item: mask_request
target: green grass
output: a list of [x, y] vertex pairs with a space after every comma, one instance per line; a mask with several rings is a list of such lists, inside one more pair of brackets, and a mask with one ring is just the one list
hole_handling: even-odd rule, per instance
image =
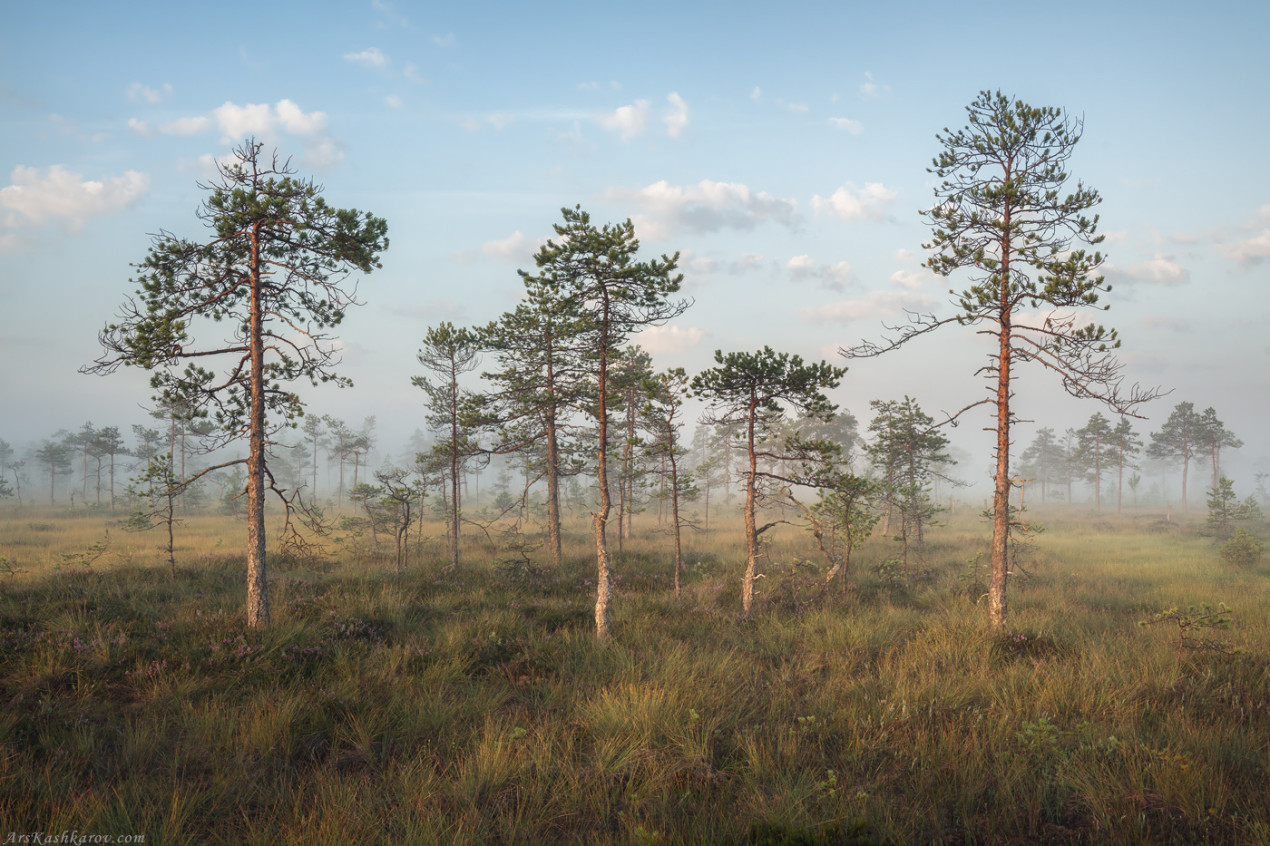
[[[966, 562], [985, 546], [986, 528], [966, 515], [932, 531], [926, 553], [903, 582], [885, 581], [873, 568], [893, 553], [893, 542], [876, 538], [866, 546], [845, 590], [819, 591], [805, 539], [789, 528], [772, 544], [754, 618], [738, 615], [743, 549], [737, 525], [690, 541], [682, 599], [673, 598], [667, 541], [648, 524], [624, 545], [610, 642], [594, 642], [586, 526], [578, 521], [562, 570], [497, 568], [494, 553], [474, 541], [460, 570], [444, 570], [440, 544], [427, 544], [398, 581], [386, 550], [369, 549], [365, 538], [332, 549], [329, 561], [271, 565], [272, 627], [264, 632], [245, 632], [240, 528], [226, 518], [197, 518], [183, 530], [175, 582], [145, 536], [129, 535], [87, 568], [63, 557], [101, 539], [110, 517], [27, 512], [7, 515], [0, 554], [25, 572], [0, 578], [0, 814], [17, 831], [145, 834], [149, 843], [455, 843], [1270, 842], [1270, 598], [1265, 569], [1231, 570], [1210, 540], [1139, 517], [1084, 519], [1057, 511], [1011, 583], [1011, 632], [992, 634]], [[1236, 624], [1223, 638], [1243, 653], [1189, 652], [1178, 665], [1174, 633], [1136, 622], [1168, 607], [1220, 601], [1230, 606]]]

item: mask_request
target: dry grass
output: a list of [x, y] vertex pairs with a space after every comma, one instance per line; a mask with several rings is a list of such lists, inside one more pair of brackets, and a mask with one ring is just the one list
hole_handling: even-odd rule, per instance
[[[24, 571], [0, 582], [0, 817], [25, 830], [147, 834], [149, 842], [863, 843], [868, 842], [1268, 842], [1270, 833], [1265, 791], [1270, 765], [1270, 616], [1265, 571], [1229, 570], [1208, 540], [1145, 515], [1090, 519], [1056, 510], [1011, 584], [1012, 631], [1004, 638], [987, 630], [973, 559], [986, 534], [968, 510], [932, 533], [925, 557], [900, 579], [874, 571], [894, 548], [885, 538], [868, 543], [845, 591], [820, 591], [811, 549], [793, 528], [775, 533], [754, 619], [738, 616], [743, 544], [735, 524], [689, 540], [685, 595], [673, 598], [667, 540], [647, 519], [619, 558], [613, 639], [599, 646], [592, 637], [586, 522], [576, 520], [563, 569], [498, 567], [500, 554], [473, 536], [459, 571], [442, 570], [442, 544], [426, 542], [398, 581], [386, 549], [348, 531], [320, 559], [276, 561], [272, 571], [273, 627], [264, 633], [244, 632], [240, 526], [224, 517], [193, 517], [181, 530], [174, 582], [148, 536], [125, 534], [106, 514], [5, 513], [0, 555]], [[1135, 625], [1154, 611], [1204, 601], [1228, 603], [1236, 621], [1224, 642], [1243, 653], [1189, 652], [1179, 665], [1170, 631]], [[77, 559], [110, 529], [110, 545], [90, 566]]]

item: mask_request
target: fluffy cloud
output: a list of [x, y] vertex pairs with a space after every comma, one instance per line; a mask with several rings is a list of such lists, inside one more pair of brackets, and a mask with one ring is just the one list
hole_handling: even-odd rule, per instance
[[268, 104], [247, 104], [241, 106], [229, 101], [212, 111], [212, 116], [226, 140], [235, 141], [249, 135], [270, 136], [278, 126], [290, 134], [299, 135], [315, 135], [324, 131], [327, 121], [325, 113], [319, 111], [305, 113], [292, 100], [284, 99], [272, 107]]
[[1243, 269], [1270, 259], [1270, 204], [1262, 206], [1250, 229], [1264, 228], [1250, 237], [1233, 245], [1219, 245], [1218, 248], [1223, 254], [1239, 263]]
[[675, 354], [684, 352], [696, 346], [708, 335], [702, 328], [667, 325], [665, 326], [651, 326], [641, 331], [634, 341], [652, 355]]
[[81, 175], [67, 170], [59, 164], [43, 170], [19, 165], [10, 174], [10, 185], [0, 190], [0, 207], [14, 211], [6, 219], [6, 225], [15, 228], [25, 222], [38, 225], [52, 218], [62, 218], [74, 229], [79, 229], [87, 217], [120, 211], [131, 206], [147, 193], [150, 182], [145, 174], [130, 170], [118, 176], [99, 181], [83, 179]]
[[676, 92], [672, 92], [668, 95], [667, 100], [670, 106], [663, 116], [663, 121], [666, 125], [668, 135], [672, 138], [678, 138], [689, 122], [689, 108], [685, 101]]
[[546, 238], [528, 240], [520, 230], [516, 230], [512, 235], [504, 239], [489, 241], [482, 244], [480, 248], [481, 253], [487, 257], [506, 262], [518, 264], [528, 262], [540, 247], [546, 243]]
[[858, 121], [847, 118], [830, 117], [828, 121], [830, 125], [847, 132], [852, 135], [860, 135], [863, 131], [863, 125]]
[[647, 123], [650, 107], [650, 100], [636, 100], [634, 104], [620, 107], [611, 114], [600, 117], [600, 123], [604, 128], [618, 133], [624, 141], [642, 134]]
[[1166, 285], [1180, 285], [1190, 281], [1190, 272], [1175, 261], [1169, 256], [1157, 254], [1151, 259], [1122, 268], [1111, 264], [1104, 265], [1103, 272], [1110, 279]]
[[812, 323], [834, 323], [845, 324], [864, 319], [892, 318], [908, 311], [929, 309], [933, 302], [933, 297], [906, 291], [873, 291], [857, 299], [800, 309], [800, 315], [806, 321]]
[[858, 189], [851, 183], [838, 188], [828, 199], [816, 194], [812, 200], [812, 207], [816, 214], [832, 214], [847, 222], [853, 222], [865, 220], [882, 220], [885, 215], [885, 207], [897, 197], [896, 192], [880, 183], [866, 183], [863, 189]]
[[810, 256], [804, 254], [791, 258], [787, 263], [786, 268], [791, 278], [796, 281], [807, 279], [816, 279], [820, 281], [823, 287], [833, 290], [844, 290], [850, 278], [851, 265], [844, 260], [832, 265], [816, 263]]
[[729, 263], [727, 269], [730, 274], [737, 275], [743, 274], [761, 268], [764, 260], [762, 255], [754, 253], [745, 253], [739, 258]]
[[224, 143], [236, 143], [248, 136], [255, 136], [269, 142], [279, 133], [308, 139], [302, 159], [307, 165], [324, 169], [343, 161], [343, 153], [336, 142], [326, 134], [327, 115], [320, 111], [306, 112], [294, 101], [283, 99], [272, 105], [265, 103], [239, 105], [229, 100], [206, 115], [188, 116], [155, 125], [134, 118], [128, 121], [129, 127], [142, 136], [193, 136], [219, 129]]
[[926, 269], [912, 270], [898, 270], [890, 276], [890, 280], [896, 285], [906, 290], [913, 291], [919, 290], [929, 282], [938, 281], [940, 277]]
[[612, 188], [605, 193], [605, 199], [640, 208], [642, 213], [632, 217], [642, 238], [662, 238], [676, 231], [702, 233], [727, 229], [747, 230], [769, 220], [793, 227], [799, 220], [796, 201], [777, 198], [762, 192], [754, 193], [744, 184], [703, 180], [695, 185], [675, 186], [663, 180], [638, 190]]
[[360, 52], [351, 52], [343, 54], [342, 58], [350, 62], [372, 68], [385, 68], [389, 63], [389, 58], [374, 46]]

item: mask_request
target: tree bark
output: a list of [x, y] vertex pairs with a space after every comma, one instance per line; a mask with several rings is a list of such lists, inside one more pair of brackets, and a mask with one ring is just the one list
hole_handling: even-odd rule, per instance
[[747, 426], [747, 445], [749, 468], [745, 486], [746, 497], [744, 515], [747, 546], [747, 565], [743, 581], [742, 604], [743, 615], [749, 617], [752, 609], [758, 552], [758, 537], [755, 514], [755, 482], [757, 471], [757, 461], [755, 451], [755, 420], [757, 413], [757, 401], [752, 394], [749, 406]]
[[606, 640], [610, 630], [608, 608], [612, 592], [606, 530], [611, 507], [607, 470], [607, 438], [608, 432], [607, 399], [607, 375], [609, 332], [610, 328], [607, 296], [603, 306], [599, 346], [597, 483], [599, 489], [600, 505], [594, 516], [594, 528], [597, 552], [597, 572], [595, 618], [597, 640]]
[[1009, 472], [1010, 420], [1011, 310], [1009, 299], [1010, 210], [1007, 206], [1004, 216], [1003, 225], [1006, 232], [1002, 239], [1002, 264], [1000, 298], [999, 349], [997, 355], [997, 373], [998, 377], [996, 403], [997, 455], [994, 491], [994, 521], [991, 554], [992, 570], [989, 589], [989, 615], [991, 627], [998, 630], [1004, 629], [1008, 613], [1007, 601], [1010, 476]]
[[251, 366], [250, 389], [249, 453], [247, 479], [248, 544], [247, 557], [247, 624], [249, 628], [267, 627], [270, 620], [267, 586], [266, 561], [266, 540], [264, 522], [265, 415], [263, 345], [262, 280], [260, 276], [259, 241], [259, 223], [252, 229], [251, 294], [249, 340]]

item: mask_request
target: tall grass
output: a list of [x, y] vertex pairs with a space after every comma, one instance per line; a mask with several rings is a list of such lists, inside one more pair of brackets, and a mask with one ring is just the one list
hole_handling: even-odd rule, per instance
[[[755, 616], [739, 616], [743, 546], [738, 525], [724, 524], [689, 543], [683, 598], [672, 596], [669, 546], [650, 524], [624, 545], [610, 642], [594, 642], [591, 616], [593, 565], [580, 523], [560, 569], [497, 566], [498, 554], [473, 537], [458, 570], [443, 569], [441, 544], [426, 544], [401, 579], [392, 577], [392, 561], [361, 538], [348, 538], [319, 560], [277, 560], [271, 573], [274, 625], [264, 633], [245, 630], [239, 528], [230, 518], [197, 518], [182, 529], [175, 581], [142, 535], [118, 542], [108, 517], [23, 512], [4, 523], [1, 555], [24, 570], [0, 580], [0, 815], [15, 830], [146, 834], [149, 842], [265, 843], [1198, 842], [1270, 842], [1270, 617], [1265, 572], [1227, 569], [1210, 541], [1145, 518], [1078, 520], [1056, 511], [1011, 580], [1012, 631], [1002, 638], [989, 630], [973, 559], [986, 542], [983, 527], [966, 514], [933, 532], [924, 557], [904, 575], [875, 569], [894, 551], [886, 538], [868, 543], [846, 589], [823, 590], [812, 548], [792, 529], [771, 544]], [[1203, 601], [1228, 603], [1236, 620], [1225, 641], [1243, 653], [1189, 652], [1177, 663], [1175, 633], [1135, 624], [1157, 610]], [[109, 527], [112, 546], [89, 566], [72, 555], [98, 542]]]

